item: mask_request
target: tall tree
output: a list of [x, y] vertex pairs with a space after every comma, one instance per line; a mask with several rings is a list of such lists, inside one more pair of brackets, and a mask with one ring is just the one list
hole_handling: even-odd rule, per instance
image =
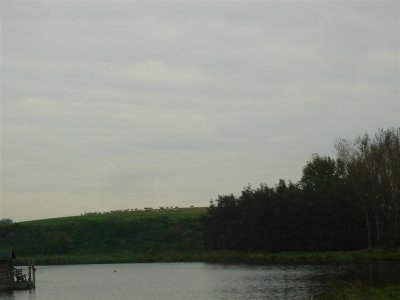
[[400, 164], [400, 128], [392, 128], [385, 130], [379, 130], [372, 139], [368, 134], [357, 138], [352, 142], [345, 140], [341, 140], [337, 142], [336, 146], [338, 157], [343, 163], [347, 177], [348, 182], [352, 190], [353, 198], [358, 204], [364, 215], [365, 225], [367, 232], [367, 239], [369, 247], [396, 243], [400, 243], [399, 230], [400, 196], [400, 178], [399, 174]]

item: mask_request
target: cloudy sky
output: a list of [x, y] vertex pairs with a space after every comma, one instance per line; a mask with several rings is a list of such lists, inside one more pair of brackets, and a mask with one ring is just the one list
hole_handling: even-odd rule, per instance
[[1, 1], [1, 186], [0, 217], [24, 220], [72, 215], [90, 211], [166, 206], [205, 206], [220, 194], [233, 193], [237, 195], [245, 185], [276, 184], [280, 178], [299, 181], [302, 168], [313, 153], [334, 156], [333, 143], [338, 138], [353, 138], [366, 132], [373, 133], [379, 128], [400, 126], [399, 91], [399, 1], [195, 1], [145, 1]]

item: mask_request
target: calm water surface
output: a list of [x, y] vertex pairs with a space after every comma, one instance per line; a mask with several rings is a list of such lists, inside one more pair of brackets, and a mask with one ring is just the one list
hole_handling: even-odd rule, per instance
[[176, 300], [209, 299], [309, 299], [323, 290], [327, 280], [334, 278], [339, 278], [349, 271], [349, 267], [343, 266], [250, 266], [236, 265], [221, 265], [201, 263], [144, 263], [140, 264], [114, 264], [59, 266], [37, 266], [37, 289], [30, 291], [17, 291], [0, 294], [0, 299], [5, 300], [71, 300], [78, 299], [82, 300], [139, 299], [172, 299]]

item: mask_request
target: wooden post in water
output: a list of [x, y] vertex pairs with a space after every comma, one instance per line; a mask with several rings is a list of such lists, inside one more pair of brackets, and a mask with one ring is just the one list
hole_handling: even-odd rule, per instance
[[32, 271], [31, 264], [29, 264], [28, 269], [28, 282], [30, 282], [32, 278]]
[[35, 282], [35, 271], [36, 271], [34, 262], [32, 262], [33, 277], [33, 287], [34, 289], [36, 285]]

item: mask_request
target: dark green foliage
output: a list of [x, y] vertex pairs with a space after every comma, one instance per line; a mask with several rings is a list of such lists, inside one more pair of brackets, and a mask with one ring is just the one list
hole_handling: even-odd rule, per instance
[[379, 130], [371, 139], [367, 134], [358, 138], [353, 143], [343, 140], [338, 142], [336, 146], [338, 152], [339, 160], [342, 161], [349, 189], [348, 193], [351, 195], [351, 199], [363, 214], [363, 219], [365, 226], [368, 247], [393, 246], [400, 246], [400, 210], [400, 128], [393, 129]]
[[82, 255], [124, 253], [155, 253], [173, 251], [178, 252], [197, 251], [204, 250], [201, 224], [198, 219], [202, 211], [195, 208], [198, 212], [190, 217], [179, 217], [173, 213], [167, 214], [143, 213], [135, 218], [117, 218], [113, 215], [95, 219], [87, 218], [83, 216], [70, 219], [66, 218], [63, 222], [59, 219], [19, 223], [10, 225], [6, 228], [0, 227], [0, 244], [12, 245], [19, 256], [67, 255]]
[[11, 225], [13, 223], [12, 219], [8, 218], [4, 218], [0, 220], [0, 226]]
[[366, 135], [355, 140], [353, 144], [343, 140], [337, 144], [338, 156], [337, 160], [315, 154], [303, 169], [303, 176], [298, 184], [288, 183], [282, 180], [273, 188], [263, 185], [256, 189], [248, 187], [243, 190], [241, 196], [237, 198], [232, 195], [221, 196], [209, 207], [207, 215], [203, 217], [205, 242], [208, 248], [215, 250], [227, 249], [241, 251], [306, 251], [351, 250], [374, 246], [399, 246], [400, 239], [400, 128], [379, 131], [372, 140]]
[[63, 232], [56, 232], [50, 237], [49, 244], [49, 248], [50, 252], [56, 254], [60, 254], [65, 253], [69, 251], [72, 245], [73, 240], [72, 239], [67, 233]]
[[[228, 249], [233, 249], [241, 251], [268, 251], [272, 252], [287, 251], [312, 251], [361, 249], [365, 244], [362, 233], [363, 231], [362, 216], [354, 206], [343, 200], [342, 193], [324, 193], [320, 190], [308, 189], [292, 183], [287, 184], [282, 179], [279, 184], [273, 188], [263, 185], [256, 189], [246, 188], [238, 199], [231, 196], [221, 196], [216, 200], [217, 204], [210, 207], [207, 215], [203, 217], [205, 230], [204, 235], [208, 247], [213, 250]], [[341, 188], [329, 186], [330, 189]]]

